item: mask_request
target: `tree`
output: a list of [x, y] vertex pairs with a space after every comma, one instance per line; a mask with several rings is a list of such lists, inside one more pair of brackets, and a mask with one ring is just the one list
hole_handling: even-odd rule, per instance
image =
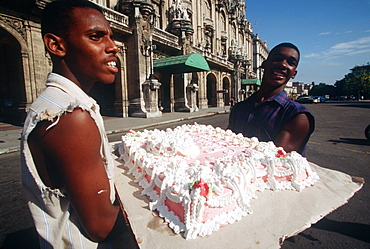
[[341, 96], [345, 96], [349, 94], [346, 93], [345, 87], [345, 83], [344, 79], [338, 81], [333, 85], [335, 86], [335, 90], [334, 91], [333, 96], [337, 96], [337, 97]]
[[344, 79], [340, 80], [342, 81], [344, 86], [344, 90], [346, 91], [347, 95], [352, 95], [359, 99], [362, 97], [366, 98], [366, 99], [370, 98], [370, 65], [368, 64], [369, 65], [358, 66], [354, 66], [356, 67], [352, 68], [350, 73], [346, 75], [345, 75]]
[[333, 85], [329, 85], [324, 83], [320, 83], [319, 85], [315, 85], [310, 91], [309, 93], [310, 95], [319, 96], [323, 96], [328, 95], [333, 96], [334, 90], [335, 90]]

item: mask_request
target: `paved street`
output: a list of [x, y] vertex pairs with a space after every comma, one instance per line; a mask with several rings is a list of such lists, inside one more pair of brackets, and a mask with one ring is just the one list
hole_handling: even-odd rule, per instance
[[285, 242], [282, 248], [370, 248], [370, 187], [368, 183], [370, 180], [370, 142], [366, 140], [364, 133], [366, 126], [370, 124], [370, 103], [350, 102], [337, 102], [333, 103], [326, 103], [306, 105], [316, 118], [316, 128], [309, 142], [307, 153], [308, 160], [326, 168], [337, 170], [353, 176], [363, 177], [365, 181], [363, 188], [345, 205], [327, 216], [321, 221], [318, 224]]
[[[308, 160], [324, 167], [344, 172], [353, 176], [363, 177], [366, 181], [370, 181], [370, 142], [365, 139], [364, 132], [365, 128], [370, 122], [370, 103], [360, 102], [336, 102], [307, 105], [316, 119], [316, 129], [309, 142], [307, 153]], [[364, 187], [345, 205], [327, 216], [315, 225], [296, 236], [285, 241], [281, 248], [370, 248], [370, 186], [365, 182]], [[22, 196], [19, 165], [19, 152], [0, 155], [0, 166], [2, 174], [0, 180], [1, 196], [0, 209], [0, 221], [2, 225], [0, 229], [0, 248], [32, 248], [34, 240], [32, 222]], [[176, 126], [180, 124], [197, 122], [226, 128], [228, 114], [219, 114], [212, 116], [188, 120], [178, 120], [174, 123], [168, 123], [155, 127], [160, 129]], [[110, 141], [118, 141], [122, 134], [111, 134], [109, 137]], [[7, 247], [8, 244], [21, 243], [15, 247]], [[25, 247], [19, 245], [27, 243]]]

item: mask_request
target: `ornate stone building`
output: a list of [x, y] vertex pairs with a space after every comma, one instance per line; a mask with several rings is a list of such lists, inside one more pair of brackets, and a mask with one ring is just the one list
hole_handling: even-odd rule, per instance
[[[130, 116], [147, 118], [161, 116], [163, 112], [191, 112], [206, 108], [227, 105], [231, 97], [240, 100], [244, 99], [245, 93], [242, 84], [244, 79], [259, 78], [261, 73], [259, 67], [268, 52], [267, 45], [254, 34], [245, 12], [246, 8], [244, 0], [91, 0], [103, 8], [106, 18], [110, 21], [119, 49], [118, 57], [120, 70], [113, 84], [109, 85], [96, 84], [90, 93], [100, 104], [103, 115], [126, 117]], [[43, 8], [50, 0], [1, 0], [0, 5], [0, 50], [2, 56], [0, 60], [0, 120], [16, 123], [22, 123], [27, 108], [37, 97], [45, 87], [46, 74], [51, 71], [51, 63], [42, 43], [40, 25], [40, 15]]]
[[253, 47], [253, 69], [255, 74], [255, 78], [260, 79], [258, 80], [262, 81], [262, 70], [260, 67], [260, 66], [262, 63], [267, 57], [269, 52], [267, 49], [267, 43], [266, 41], [262, 41], [260, 37], [259, 37], [257, 33], [254, 37], [253, 42], [254, 42]]

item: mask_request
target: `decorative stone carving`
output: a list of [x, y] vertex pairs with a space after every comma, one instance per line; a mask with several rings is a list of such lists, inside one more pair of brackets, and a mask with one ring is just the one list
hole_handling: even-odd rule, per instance
[[127, 47], [124, 45], [119, 45], [118, 48], [118, 53], [122, 56], [124, 56], [127, 50]]
[[188, 10], [182, 5], [182, 1], [180, 0], [173, 0], [172, 7], [171, 5], [173, 17], [173, 19], [175, 19], [190, 20], [189, 13], [188, 15]]
[[140, 12], [144, 20], [151, 22], [149, 21], [152, 21], [148, 18], [151, 17], [153, 14], [153, 5], [149, 3], [146, 2], [142, 2], [140, 6]]
[[143, 30], [142, 35], [142, 44], [140, 50], [141, 48], [141, 53], [146, 57], [150, 57], [153, 50], [152, 46], [153, 47], [150, 34], [149, 33], [147, 30]]
[[221, 55], [224, 56], [222, 57], [227, 56], [227, 42], [228, 38], [227, 33], [226, 31], [221, 31]]
[[231, 45], [229, 49], [229, 60], [235, 63], [239, 63], [243, 66], [247, 66], [248, 68], [251, 64], [251, 60], [248, 57], [247, 53], [245, 52], [243, 47], [239, 47], [233, 38]]
[[1, 16], [0, 14], [0, 21], [4, 22], [6, 24], [15, 30], [21, 35], [24, 40], [27, 40], [26, 31], [26, 29], [23, 20], [18, 19], [7, 16], [2, 14]]
[[154, 21], [153, 14], [154, 16], [154, 10], [153, 6], [154, 5], [149, 2], [140, 0], [132, 0], [128, 1], [118, 1], [118, 4], [115, 6], [115, 10], [124, 14], [130, 17], [133, 17], [135, 21], [137, 21], [141, 19], [148, 22], [152, 25]]
[[213, 51], [212, 50], [213, 44], [213, 38], [215, 30], [214, 25], [214, 24], [213, 20], [209, 18], [205, 18], [204, 21], [204, 34], [205, 42], [204, 49], [209, 52]]
[[199, 110], [198, 105], [197, 107], [196, 101], [197, 93], [199, 89], [199, 86], [195, 83], [189, 83], [186, 88], [187, 105], [189, 113], [190, 112], [195, 112]]
[[149, 83], [149, 87], [151, 91], [154, 91], [159, 89], [161, 85], [161, 83], [159, 83], [159, 81], [155, 79], [150, 79]]
[[144, 98], [145, 103], [146, 117], [157, 117], [162, 115], [162, 114], [159, 109], [158, 96], [158, 89], [160, 88], [161, 84], [158, 80], [154, 78], [151, 78], [146, 80], [143, 84], [143, 88]]
[[192, 92], [197, 92], [199, 90], [199, 86], [195, 83], [191, 83], [186, 87], [189, 87]]
[[114, 23], [118, 25], [124, 25], [128, 26], [129, 25], [129, 21], [127, 16], [122, 14], [123, 13], [118, 12], [108, 8], [101, 6], [100, 7], [102, 8], [104, 15], [106, 18], [110, 23]]
[[36, 6], [40, 9], [44, 9], [47, 4], [53, 1], [51, 0], [36, 0], [35, 5], [36, 3]]
[[180, 37], [183, 35], [183, 31], [186, 36], [191, 36], [194, 32], [192, 25], [191, 18], [192, 13], [191, 8], [191, 4], [186, 1], [182, 0], [173, 0], [169, 13], [170, 15], [170, 32]]

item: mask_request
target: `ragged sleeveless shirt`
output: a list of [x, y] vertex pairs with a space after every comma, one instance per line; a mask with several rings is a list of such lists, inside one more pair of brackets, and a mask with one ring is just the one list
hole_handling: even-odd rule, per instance
[[111, 188], [111, 194], [110, 198], [113, 204], [114, 198], [113, 171], [114, 165], [104, 127], [103, 119], [100, 113], [98, 104], [75, 84], [69, 80], [57, 74], [51, 73], [47, 79], [47, 87], [31, 106], [26, 119], [22, 133], [21, 144], [21, 161], [23, 189], [40, 239], [41, 248], [105, 248], [109, 248], [109, 245], [104, 245], [93, 242], [85, 236], [79, 221], [62, 189], [53, 189], [45, 185], [39, 175], [35, 165], [33, 159], [28, 143], [28, 137], [39, 121], [48, 120], [52, 122], [48, 129], [52, 129], [53, 126], [58, 125], [59, 118], [64, 114], [78, 108], [89, 112], [99, 130], [101, 137], [101, 146], [100, 153], [105, 165]]

